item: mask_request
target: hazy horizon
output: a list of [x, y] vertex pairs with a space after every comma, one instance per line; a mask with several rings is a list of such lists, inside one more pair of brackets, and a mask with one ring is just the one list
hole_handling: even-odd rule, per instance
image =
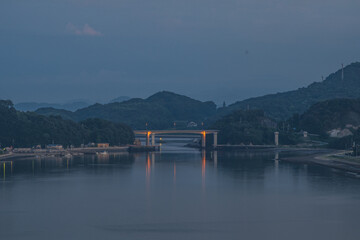
[[62, 103], [75, 99], [84, 99], [95, 102], [106, 102], [119, 96], [139, 97], [145, 98], [159, 91], [166, 90], [204, 101], [211, 100], [218, 104], [224, 101], [229, 104], [242, 99], [295, 89], [306, 86], [338, 70], [342, 63], [346, 65], [359, 60], [360, 51], [358, 26], [360, 2], [352, 0], [311, 1], [291, 2], [280, 0], [265, 1], [233, 0], [224, 2], [203, 0], [185, 1], [103, 0], [52, 1], [44, 0], [11, 1], [5, 0], [0, 5], [0, 84], [0, 98], [20, 102], [39, 102]]

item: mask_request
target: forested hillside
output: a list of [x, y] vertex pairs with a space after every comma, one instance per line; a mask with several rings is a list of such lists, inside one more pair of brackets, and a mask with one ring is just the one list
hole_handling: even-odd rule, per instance
[[168, 128], [173, 126], [174, 121], [193, 121], [199, 124], [216, 113], [216, 105], [212, 102], [203, 102], [181, 95], [170, 92], [164, 91], [155, 94], [146, 99], [137, 98], [122, 102], [117, 102], [106, 104], [95, 104], [86, 108], [80, 109], [74, 112], [54, 109], [53, 108], [39, 109], [36, 112], [43, 115], [59, 115], [64, 118], [79, 121], [90, 118], [99, 118], [114, 122], [121, 122], [127, 124], [135, 129], [144, 129], [147, 123], [149, 129], [161, 129]]
[[277, 128], [276, 122], [269, 118], [265, 116], [263, 110], [239, 110], [220, 119], [213, 124], [210, 128], [220, 130], [218, 137], [219, 144], [250, 144], [250, 143], [259, 145], [264, 144], [274, 144], [274, 132]]
[[288, 122], [293, 128], [305, 130], [311, 133], [320, 134], [326, 134], [330, 130], [340, 128], [345, 128], [348, 124], [348, 128], [351, 125], [355, 127], [360, 126], [360, 99], [333, 99], [317, 103], [312, 106], [306, 111], [302, 115], [295, 114]]
[[360, 63], [358, 62], [349, 65], [344, 68], [344, 78], [342, 78], [342, 71], [341, 69], [336, 72], [331, 74], [322, 82], [316, 82], [308, 86], [297, 90], [274, 94], [264, 95], [266, 96], [252, 98], [237, 102], [225, 108], [219, 110], [219, 115], [225, 115], [233, 111], [240, 109], [262, 109], [265, 111], [266, 115], [279, 120], [284, 120], [296, 113], [300, 114], [306, 111], [309, 107], [315, 103], [326, 100], [337, 98], [360, 98]]
[[130, 127], [120, 123], [113, 123], [108, 121], [97, 119], [90, 119], [77, 123], [69, 120], [65, 120], [58, 116], [52, 116], [48, 117], [30, 112], [20, 112], [16, 111], [11, 101], [0, 100], [0, 146], [29, 147], [40, 144], [44, 145], [53, 143], [62, 144], [66, 146], [71, 145], [77, 146], [83, 143], [94, 142], [107, 142], [113, 145], [120, 145], [133, 143], [134, 135]]

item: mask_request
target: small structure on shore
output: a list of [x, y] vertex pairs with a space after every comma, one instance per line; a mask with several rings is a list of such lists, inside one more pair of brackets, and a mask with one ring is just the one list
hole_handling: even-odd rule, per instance
[[197, 123], [196, 123], [192, 121], [187, 124], [187, 128], [193, 128], [198, 126]]
[[308, 137], [308, 132], [307, 131], [303, 131], [303, 137], [306, 138]]
[[46, 146], [47, 149], [58, 150], [63, 150], [63, 146], [59, 144], [50, 144]]
[[134, 145], [139, 146], [141, 145], [141, 143], [140, 139], [135, 139], [134, 141]]
[[109, 143], [97, 143], [97, 147], [100, 148], [108, 148], [109, 147]]

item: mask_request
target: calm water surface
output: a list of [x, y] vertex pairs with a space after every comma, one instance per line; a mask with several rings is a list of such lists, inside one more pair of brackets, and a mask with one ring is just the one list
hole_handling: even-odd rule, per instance
[[182, 148], [180, 143], [165, 144], [161, 153], [149, 154], [125, 154], [95, 157], [91, 156], [59, 159], [53, 158], [1, 162], [0, 199], [0, 239], [360, 239], [360, 179], [353, 175], [318, 166], [290, 163], [281, 161], [282, 153], [279, 161], [274, 160], [274, 154], [226, 153], [203, 153], [192, 149]]

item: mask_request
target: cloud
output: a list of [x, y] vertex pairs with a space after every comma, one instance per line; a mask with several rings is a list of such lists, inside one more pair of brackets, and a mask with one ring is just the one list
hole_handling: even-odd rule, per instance
[[69, 22], [66, 26], [66, 32], [77, 35], [95, 36], [101, 36], [103, 35], [101, 32], [97, 31], [93, 28], [87, 24], [83, 24], [85, 25], [81, 28], [79, 28], [73, 24]]

